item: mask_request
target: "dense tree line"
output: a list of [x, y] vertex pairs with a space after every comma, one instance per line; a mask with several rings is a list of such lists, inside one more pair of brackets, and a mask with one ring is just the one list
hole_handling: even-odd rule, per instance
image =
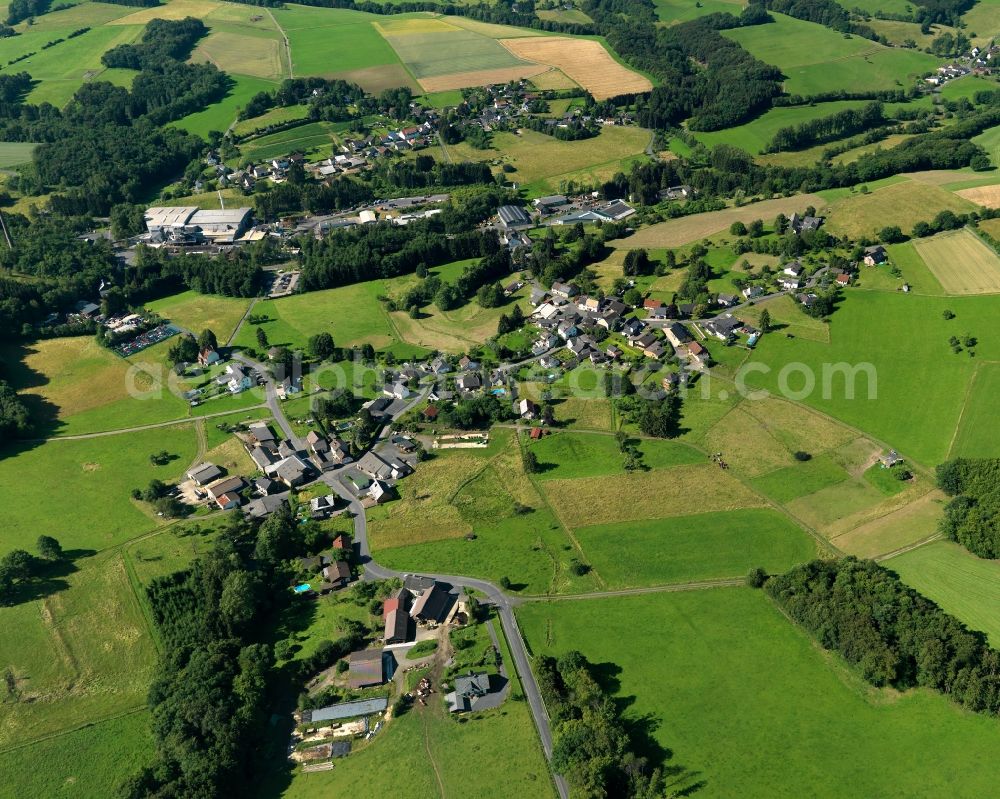
[[972, 459], [958, 458], [939, 465], [936, 473], [938, 485], [951, 499], [946, 507], [944, 516], [940, 523], [940, 528], [950, 539], [958, 542], [980, 558], [995, 559], [1000, 558], [1000, 459]]
[[658, 78], [662, 84], [651, 91], [648, 101], [638, 103], [638, 122], [645, 127], [663, 128], [689, 119], [690, 130], [715, 130], [738, 124], [766, 110], [780, 93], [782, 76], [779, 70], [754, 58], [736, 42], [721, 35], [720, 31], [747, 25], [767, 24], [771, 19], [758, 8], [751, 7], [739, 17], [724, 13], [711, 14], [677, 25], [661, 27], [651, 0], [589, 0], [583, 6], [607, 41], [629, 64]]
[[545, 654], [537, 658], [536, 667], [539, 686], [555, 731], [552, 761], [553, 769], [567, 780], [572, 797], [631, 799], [648, 799], [665, 795], [666, 788], [660, 767], [638, 754], [618, 704], [601, 686], [595, 677], [595, 668], [580, 652], [573, 650], [556, 659]]
[[4, 380], [0, 379], [0, 440], [9, 441], [23, 436], [31, 431], [31, 422], [28, 410], [14, 389]]
[[32, 17], [44, 15], [50, 8], [51, 4], [51, 0], [12, 0], [8, 7], [7, 24], [12, 26]]
[[772, 153], [793, 150], [798, 150], [860, 133], [885, 124], [887, 122], [881, 102], [872, 102], [859, 109], [848, 109], [826, 116], [813, 119], [799, 125], [781, 128], [774, 135], [765, 152]]
[[851, 557], [834, 561], [813, 561], [767, 581], [766, 591], [792, 619], [807, 629], [824, 648], [837, 652], [871, 684], [902, 689], [925, 687], [940, 691], [958, 703], [974, 711], [995, 714], [1000, 710], [1000, 653], [988, 646], [982, 633], [968, 631], [959, 621], [901, 582], [897, 576], [872, 561], [860, 561]]
[[495, 234], [476, 231], [447, 235], [434, 219], [401, 226], [386, 223], [360, 226], [332, 233], [319, 240], [309, 237], [301, 238], [302, 285], [307, 290], [327, 288], [382, 278], [387, 278], [415, 272], [420, 264], [430, 267], [465, 259], [485, 257], [500, 248]]
[[114, 203], [138, 200], [150, 186], [179, 173], [204, 147], [200, 140], [165, 124], [221, 98], [230, 81], [211, 64], [185, 64], [170, 54], [186, 59], [198, 31], [205, 32], [201, 21], [178, 20], [149, 26], [141, 44], [122, 46], [107, 53], [108, 63], [140, 66], [130, 91], [105, 82], [89, 82], [79, 89], [63, 111], [46, 104], [35, 106], [21, 103], [25, 79], [18, 75], [3, 87], [0, 108], [0, 136], [3, 140], [42, 142], [12, 185], [24, 194], [38, 194], [56, 187], [66, 191], [52, 196], [50, 209], [61, 215], [106, 215]]
[[180, 60], [189, 56], [196, 42], [207, 34], [208, 29], [201, 20], [190, 16], [180, 20], [153, 19], [149, 22], [139, 43], [119, 45], [103, 54], [101, 60], [105, 67], [139, 70], [149, 70], [154, 69], [165, 60]]
[[758, 0], [763, 7], [798, 19], [823, 25], [839, 32], [858, 35], [868, 39], [885, 42], [871, 27], [853, 21], [845, 8], [832, 0]]
[[438, 420], [444, 427], [466, 430], [478, 430], [487, 429], [494, 424], [510, 421], [515, 418], [510, 402], [499, 398], [492, 394], [485, 393], [459, 399], [455, 402], [440, 405]]
[[287, 561], [306, 552], [303, 533], [286, 504], [257, 527], [234, 513], [209, 553], [196, 559], [190, 568], [153, 581], [148, 590], [152, 614], [166, 649], [148, 698], [156, 747], [156, 760], [131, 779], [121, 790], [122, 797], [134, 798], [154, 796], [223, 796], [250, 790], [271, 715], [268, 703], [273, 680], [274, 660], [270, 645], [257, 642], [287, 601], [287, 585], [293, 571]]

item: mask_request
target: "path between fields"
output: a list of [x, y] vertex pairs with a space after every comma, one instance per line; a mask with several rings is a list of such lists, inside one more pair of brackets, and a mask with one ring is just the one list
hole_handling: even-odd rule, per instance
[[37, 439], [24, 439], [31, 443], [45, 443], [55, 441], [67, 441], [82, 440], [124, 434], [172, 426], [180, 424], [195, 423], [208, 419], [231, 415], [246, 411], [255, 410], [267, 407], [267, 402], [259, 404], [198, 416], [180, 418], [163, 422], [105, 431], [100, 431], [91, 433], [49, 437]]
[[577, 594], [553, 595], [536, 595], [512, 597], [512, 602], [516, 605], [525, 602], [535, 602], [598, 599], [660, 593], [704, 590], [725, 587], [745, 586], [746, 582], [745, 578], [739, 577], [686, 582], [635, 588], [592, 592]]

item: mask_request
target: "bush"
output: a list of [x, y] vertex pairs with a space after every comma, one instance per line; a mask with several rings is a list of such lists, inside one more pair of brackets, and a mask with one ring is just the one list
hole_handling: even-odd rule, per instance
[[746, 584], [752, 588], [762, 588], [767, 581], [769, 576], [765, 570], [759, 566], [750, 570], [746, 577]]
[[805, 462], [810, 461], [812, 457], [810, 453], [801, 450], [794, 453], [794, 457], [797, 461], [801, 462]]

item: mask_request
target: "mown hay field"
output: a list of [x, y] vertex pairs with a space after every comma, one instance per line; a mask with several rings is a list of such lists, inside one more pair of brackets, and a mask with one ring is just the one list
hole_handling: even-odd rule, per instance
[[916, 240], [913, 246], [948, 294], [960, 295], [973, 294], [990, 294], [1000, 292], [1000, 256], [968, 229], [944, 232], [929, 238]]
[[182, 293], [148, 303], [146, 307], [179, 326], [197, 333], [207, 328], [215, 333], [220, 343], [224, 343], [233, 332], [249, 306], [250, 300], [212, 295], [204, 295], [190, 290]]
[[678, 247], [698, 240], [727, 229], [735, 221], [747, 223], [757, 219], [772, 220], [779, 212], [789, 216], [795, 212], [801, 212], [810, 205], [820, 210], [827, 204], [817, 194], [803, 194], [790, 197], [784, 197], [716, 211], [688, 216], [652, 225], [642, 229], [626, 240], [622, 240], [622, 246], [632, 249], [640, 247]]
[[931, 221], [938, 212], [948, 210], [958, 213], [966, 213], [976, 208], [973, 204], [938, 186], [911, 180], [906, 180], [881, 187], [867, 194], [854, 194], [834, 203], [828, 215], [827, 226], [831, 233], [857, 239], [875, 234], [884, 227], [896, 225], [905, 233], [909, 233], [918, 221]]
[[586, 89], [597, 99], [604, 99], [618, 95], [648, 91], [653, 87], [648, 79], [615, 61], [600, 42], [586, 39], [573, 39], [562, 37], [530, 37], [516, 39], [502, 40], [501, 44], [517, 57], [530, 61], [542, 63], [558, 68], [570, 78]]
[[633, 474], [547, 481], [544, 485], [545, 494], [563, 522], [572, 528], [623, 521], [633, 521], [761, 506], [764, 500], [713, 464], [684, 466]]
[[288, 62], [283, 45], [277, 35], [273, 37], [265, 35], [246, 35], [241, 32], [218, 31], [212, 33], [198, 44], [191, 57], [193, 62], [208, 61], [227, 73], [248, 75], [273, 80], [287, 77], [287, 66]]

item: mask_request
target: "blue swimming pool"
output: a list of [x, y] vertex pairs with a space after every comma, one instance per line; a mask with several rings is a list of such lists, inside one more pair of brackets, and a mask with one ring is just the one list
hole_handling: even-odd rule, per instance
[[310, 584], [305, 583], [297, 585], [293, 589], [293, 591], [298, 594], [304, 593], [310, 590], [311, 588]]

